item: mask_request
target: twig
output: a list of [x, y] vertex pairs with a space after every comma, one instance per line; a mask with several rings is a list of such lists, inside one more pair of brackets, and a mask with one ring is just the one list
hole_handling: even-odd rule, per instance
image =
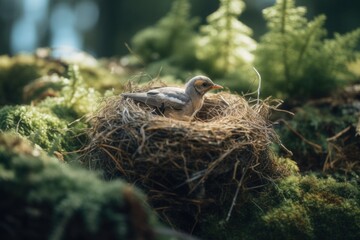
[[286, 120], [280, 119], [279, 121], [284, 123], [288, 129], [301, 139], [303, 141], [307, 144], [311, 146], [316, 150], [314, 151], [320, 152], [322, 151], [322, 147], [319, 145], [315, 143], [314, 143], [307, 139], [298, 132], [293, 128], [290, 125], [290, 124], [285, 121]]
[[193, 188], [189, 193], [189, 194], [193, 192], [202, 182], [204, 182], [207, 177], [217, 165], [223, 161], [223, 159], [224, 159], [236, 149], [236, 147], [234, 147], [228, 150], [224, 153], [217, 159], [210, 163], [207, 169], [206, 168], [206, 172], [202, 177], [202, 178]]
[[142, 154], [142, 150], [145, 144], [146, 138], [145, 130], [144, 129], [147, 125], [148, 124], [143, 124], [145, 125], [142, 125], [140, 129], [140, 133], [142, 138], [141, 143], [137, 150], [138, 153], [141, 154]]
[[143, 66], [147, 66], [146, 65], [142, 58], [132, 50], [128, 43], [125, 43], [125, 47], [127, 48], [129, 52], [135, 56]]
[[236, 201], [241, 187], [242, 187], [245, 177], [247, 171], [249, 167], [250, 163], [248, 163], [244, 169], [243, 167], [242, 175], [237, 187], [234, 198], [233, 197], [232, 203], [230, 207], [229, 211], [226, 218], [226, 222], [228, 222], [231, 216], [231, 214], [235, 205], [236, 205]]
[[127, 176], [126, 172], [117, 160], [105, 147], [106, 146], [100, 146], [103, 151], [113, 160], [117, 167], [120, 172], [126, 176]]
[[331, 137], [326, 139], [327, 141], [331, 141], [335, 140], [344, 134], [351, 129], [351, 126], [348, 126], [348, 127], [344, 129], [335, 135]]
[[294, 113], [287, 110], [277, 108], [278, 106], [273, 107], [269, 106], [269, 108], [275, 111], [280, 112], [286, 113], [293, 116], [296, 115]]
[[193, 174], [192, 173], [191, 179], [188, 173], [188, 171], [185, 166], [184, 168], [184, 171], [187, 176], [187, 179], [182, 183], [174, 187], [174, 189], [176, 189], [185, 185], [186, 184], [190, 183], [200, 178], [205, 174], [206, 170], [207, 169], [199, 171]]

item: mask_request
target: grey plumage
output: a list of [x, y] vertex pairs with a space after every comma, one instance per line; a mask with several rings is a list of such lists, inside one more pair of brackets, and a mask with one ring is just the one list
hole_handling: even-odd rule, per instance
[[203, 97], [206, 92], [212, 89], [222, 88], [221, 86], [213, 83], [208, 77], [202, 76], [196, 76], [188, 81], [184, 88], [170, 87], [166, 87], [155, 89], [150, 90], [146, 92], [132, 93], [123, 93], [122, 96], [128, 98], [130, 98], [136, 101], [144, 103], [148, 105], [159, 109], [165, 116], [174, 118], [182, 120], [188, 120], [192, 118], [203, 105]]
[[156, 107], [171, 108], [175, 109], [180, 110], [190, 101], [190, 97], [186, 95], [184, 89], [172, 87], [163, 87], [165, 88], [154, 89], [147, 92], [133, 93], [126, 93], [122, 94], [122, 96], [134, 99], [136, 101], [142, 102], [150, 106]]

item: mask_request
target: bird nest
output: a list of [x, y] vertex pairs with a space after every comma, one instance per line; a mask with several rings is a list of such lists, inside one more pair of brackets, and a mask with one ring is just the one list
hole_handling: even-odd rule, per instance
[[232, 209], [241, 198], [239, 193], [247, 189], [260, 187], [270, 180], [283, 176], [287, 170], [275, 163], [268, 146], [277, 141], [277, 137], [268, 118], [270, 110], [275, 106], [269, 99], [259, 103], [249, 104], [243, 97], [225, 92], [214, 94], [207, 94], [203, 107], [192, 122], [175, 120], [154, 114], [148, 107], [127, 99], [117, 96], [105, 99], [103, 105], [91, 118], [91, 127], [88, 133], [90, 139], [82, 157], [84, 163], [93, 169], [101, 169], [107, 178], [121, 177], [143, 189], [147, 193], [149, 202], [159, 213], [162, 217], [177, 226], [182, 225], [182, 229], [189, 229], [201, 213], [211, 206], [212, 211], [227, 209]]

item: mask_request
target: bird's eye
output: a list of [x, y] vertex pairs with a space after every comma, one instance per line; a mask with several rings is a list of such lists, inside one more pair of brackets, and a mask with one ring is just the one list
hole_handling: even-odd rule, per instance
[[201, 85], [204, 87], [208, 87], [210, 85], [206, 82], [205, 82]]

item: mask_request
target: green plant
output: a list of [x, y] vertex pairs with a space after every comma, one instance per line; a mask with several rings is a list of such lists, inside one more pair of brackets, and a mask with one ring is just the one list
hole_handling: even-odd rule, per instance
[[308, 21], [305, 16], [306, 12], [306, 7], [296, 7], [293, 0], [277, 0], [275, 5], [264, 10], [263, 14], [269, 30], [261, 39], [255, 54], [256, 55], [255, 64], [262, 76], [265, 90], [267, 94], [275, 95], [279, 97], [285, 98], [290, 96], [296, 99], [302, 100], [309, 97], [319, 97], [327, 94], [338, 86], [345, 80], [350, 80], [352, 76], [348, 68], [348, 63], [356, 58], [357, 52], [355, 51], [360, 37], [360, 28], [354, 31], [343, 35], [338, 34], [332, 39], [326, 39], [327, 34], [324, 28], [325, 16], [323, 15], [316, 17], [313, 21]]
[[190, 19], [190, 5], [188, 0], [177, 0], [174, 1], [171, 9], [168, 14], [157, 22], [155, 26], [149, 27], [137, 33], [132, 40], [132, 47], [134, 52], [139, 55], [141, 59], [147, 63], [165, 59], [174, 64], [180, 65], [180, 67], [188, 67], [194, 59], [194, 54], [195, 48], [194, 43], [195, 33], [194, 28], [197, 24], [197, 19]]
[[237, 19], [246, 6], [242, 0], [220, 0], [220, 5], [217, 11], [208, 16], [207, 19], [208, 25], [205, 25], [200, 28], [200, 36], [197, 42], [196, 54], [200, 64], [205, 72], [219, 76], [224, 76], [233, 72], [237, 72], [243, 68], [243, 65], [247, 65], [251, 64], [254, 58], [252, 52], [256, 47], [256, 42], [251, 38], [252, 30]]
[[60, 93], [62, 97], [61, 100], [63, 101], [62, 105], [66, 108], [72, 109], [76, 114], [77, 117], [83, 117], [84, 115], [94, 111], [100, 98], [100, 94], [94, 89], [90, 87], [87, 87], [80, 72], [78, 65], [70, 65], [67, 74], [69, 78], [65, 86]]

